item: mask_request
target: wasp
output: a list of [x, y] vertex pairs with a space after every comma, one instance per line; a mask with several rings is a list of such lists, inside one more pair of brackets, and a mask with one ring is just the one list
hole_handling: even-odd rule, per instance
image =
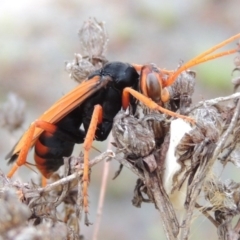
[[239, 50], [239, 46], [231, 50], [213, 54], [213, 52], [225, 45], [239, 38], [239, 33], [204, 52], [181, 66], [176, 71], [169, 71], [150, 65], [141, 65], [118, 62], [110, 62], [106, 64], [100, 69], [94, 72], [85, 80], [79, 85], [61, 98], [55, 103], [35, 121], [31, 123], [29, 129], [25, 132], [11, 152], [6, 156], [10, 163], [14, 163], [7, 177], [12, 177], [15, 171], [21, 166], [25, 164], [28, 152], [33, 146], [35, 149], [34, 156], [37, 168], [45, 178], [49, 178], [63, 163], [63, 157], [71, 155], [75, 144], [83, 144], [84, 154], [83, 191], [83, 204], [86, 215], [88, 211], [87, 189], [89, 180], [89, 169], [88, 165], [90, 148], [94, 139], [98, 141], [104, 141], [108, 136], [112, 128], [114, 118], [121, 108], [126, 109], [130, 105], [135, 106], [137, 101], [131, 101], [130, 96], [146, 105], [150, 109], [158, 110], [163, 113], [175, 117], [182, 118], [194, 124], [194, 119], [171, 111], [161, 106], [169, 100], [169, 93], [167, 87], [172, 85], [181, 72], [201, 63], [227, 55], [235, 53]]

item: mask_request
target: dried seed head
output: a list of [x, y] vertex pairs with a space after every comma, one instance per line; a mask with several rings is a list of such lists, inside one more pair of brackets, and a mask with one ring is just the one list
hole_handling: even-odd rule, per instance
[[170, 103], [169, 101], [170, 106], [166, 108], [170, 108], [173, 111], [179, 110], [180, 114], [185, 114], [192, 102], [192, 96], [194, 92], [195, 85], [195, 81], [196, 73], [193, 71], [188, 70], [190, 71], [185, 71], [180, 74], [176, 80], [168, 89], [170, 96]]
[[79, 33], [78, 33], [81, 45], [81, 52], [83, 56], [88, 56], [91, 58], [94, 56], [100, 56], [104, 55], [107, 46], [108, 40], [107, 34], [104, 26], [104, 22], [97, 21], [95, 18], [90, 18], [88, 21], [84, 22], [83, 26], [82, 27], [79, 31]]
[[9, 93], [7, 97], [7, 101], [3, 104], [0, 107], [0, 126], [6, 128], [10, 131], [13, 131], [21, 127], [25, 119], [25, 103], [23, 99], [22, 99], [14, 93]]
[[239, 209], [240, 197], [239, 199], [240, 193], [240, 185], [232, 180], [225, 180], [227, 181], [223, 182], [213, 176], [207, 180], [205, 183], [203, 189], [205, 194], [205, 198], [210, 202], [213, 208], [213, 211], [219, 210], [230, 216], [239, 213], [240, 207]]
[[[233, 73], [236, 71], [238, 71], [239, 73], [240, 69], [240, 55], [238, 51], [238, 57], [237, 55], [234, 59], [234, 63], [235, 67], [232, 71], [232, 75], [233, 77]], [[234, 86], [234, 92], [236, 91], [240, 84], [240, 77], [238, 73], [238, 76], [237, 76], [233, 78], [232, 79], [231, 81]], [[239, 42], [238, 44], [240, 44]]]
[[65, 63], [65, 68], [71, 78], [80, 83], [88, 77], [90, 73], [101, 68], [108, 62], [104, 55], [107, 46], [108, 40], [107, 34], [103, 22], [99, 22], [95, 19], [90, 19], [84, 23], [78, 34], [80, 41], [81, 53], [75, 53], [75, 57], [73, 61]]
[[191, 148], [193, 152], [195, 148], [198, 144], [202, 144], [204, 142], [207, 144], [211, 142], [214, 143], [218, 141], [222, 127], [220, 120], [221, 119], [219, 114], [216, 108], [212, 107], [204, 106], [201, 108], [199, 108], [195, 110], [193, 114], [195, 120], [196, 118], [197, 122], [197, 125], [187, 134], [185, 134], [177, 148], [177, 152], [178, 151], [182, 153], [179, 155], [183, 155], [183, 152], [188, 151], [188, 153]]
[[169, 87], [168, 87], [170, 94], [170, 98], [173, 99], [178, 98], [182, 95], [189, 95], [190, 97], [192, 96], [194, 92], [195, 82], [196, 73], [193, 71], [188, 70], [183, 72], [179, 75], [174, 83]]
[[17, 196], [13, 189], [7, 188], [2, 188], [0, 198], [1, 213], [0, 216], [0, 235], [2, 236], [12, 229], [16, 229], [24, 224], [31, 215], [31, 211], [30, 210], [25, 204], [21, 203], [17, 197]]
[[135, 157], [143, 157], [149, 155], [155, 147], [155, 142], [153, 130], [149, 127], [146, 126], [147, 122], [138, 119], [131, 115], [129, 115], [124, 112], [120, 111], [115, 117], [112, 131], [114, 139], [118, 148], [122, 150], [125, 154], [129, 155], [133, 155]]
[[236, 67], [240, 67], [240, 55], [239, 55], [235, 57], [234, 60], [234, 64]]
[[71, 62], [66, 62], [65, 64], [65, 68], [66, 70], [69, 74], [70, 78], [71, 78], [78, 82], [81, 82], [86, 79], [89, 75], [91, 73], [96, 70], [95, 69], [95, 68], [91, 62], [86, 59], [83, 59], [82, 55], [80, 54], [75, 53], [75, 57], [73, 61]]
[[[238, 73], [238, 76], [232, 78], [231, 82], [234, 86], [234, 92], [236, 91], [240, 84], [240, 77]], [[232, 74], [233, 77], [233, 73], [236, 71], [238, 71], [239, 73], [240, 67], [240, 63], [237, 63], [236, 64], [236, 68], [233, 69]], [[240, 62], [240, 57], [237, 58], [238, 57], [236, 57], [238, 60]]]

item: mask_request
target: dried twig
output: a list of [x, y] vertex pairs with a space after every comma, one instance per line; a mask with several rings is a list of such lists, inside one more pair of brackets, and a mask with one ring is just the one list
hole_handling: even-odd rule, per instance
[[[92, 240], [97, 240], [98, 238], [98, 237], [100, 226], [102, 216], [102, 212], [105, 196], [107, 185], [107, 180], [108, 178], [110, 161], [105, 161], [104, 163], [104, 167], [102, 175], [102, 180], [100, 193], [98, 205], [97, 210], [97, 215], [94, 227], [93, 236]], [[108, 145], [107, 149], [111, 149], [112, 148], [111, 143], [112, 139], [112, 135], [111, 135], [108, 141]]]

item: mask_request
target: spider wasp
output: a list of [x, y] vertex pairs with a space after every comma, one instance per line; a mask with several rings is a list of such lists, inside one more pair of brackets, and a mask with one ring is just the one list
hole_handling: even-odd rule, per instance
[[[235, 53], [239, 50], [239, 46], [231, 50], [213, 54], [214, 51], [235, 40], [240, 38], [239, 33], [204, 52], [181, 66], [176, 71], [169, 71], [154, 67], [151, 65], [141, 65], [118, 62], [110, 62], [98, 70], [94, 72], [83, 82], [67, 94], [62, 97], [37, 119], [30, 126], [13, 149], [7, 156], [9, 163], [15, 163], [8, 174], [8, 177], [12, 177], [15, 171], [22, 165], [27, 164], [26, 160], [29, 149], [35, 148], [34, 159], [35, 157], [36, 166], [45, 178], [49, 178], [63, 163], [63, 156], [71, 156], [75, 143], [79, 144], [83, 143], [84, 153], [83, 196], [83, 202], [85, 213], [88, 213], [88, 204], [87, 193], [89, 169], [88, 165], [90, 148], [94, 139], [98, 141], [104, 141], [108, 136], [112, 128], [114, 118], [121, 108], [126, 109], [130, 104], [133, 105], [137, 103], [130, 101], [130, 95], [143, 103], [151, 109], [158, 110], [163, 113], [175, 117], [182, 118], [194, 124], [194, 119], [165, 109], [161, 105], [169, 100], [169, 95], [167, 87], [174, 83], [179, 74], [184, 71], [195, 65], [227, 55]], [[83, 125], [84, 130], [79, 128]]]

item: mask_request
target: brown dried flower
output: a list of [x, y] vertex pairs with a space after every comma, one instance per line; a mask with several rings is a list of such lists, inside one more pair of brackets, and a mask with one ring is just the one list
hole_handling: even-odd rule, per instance
[[79, 35], [80, 43], [81, 53], [75, 53], [75, 59], [71, 62], [66, 62], [66, 70], [69, 74], [70, 78], [71, 78], [78, 82], [81, 82], [87, 78], [89, 74], [96, 70], [101, 68], [107, 61], [104, 55], [107, 47], [108, 39], [106, 31], [103, 22], [98, 22], [95, 18], [91, 18], [84, 23], [78, 34]]

